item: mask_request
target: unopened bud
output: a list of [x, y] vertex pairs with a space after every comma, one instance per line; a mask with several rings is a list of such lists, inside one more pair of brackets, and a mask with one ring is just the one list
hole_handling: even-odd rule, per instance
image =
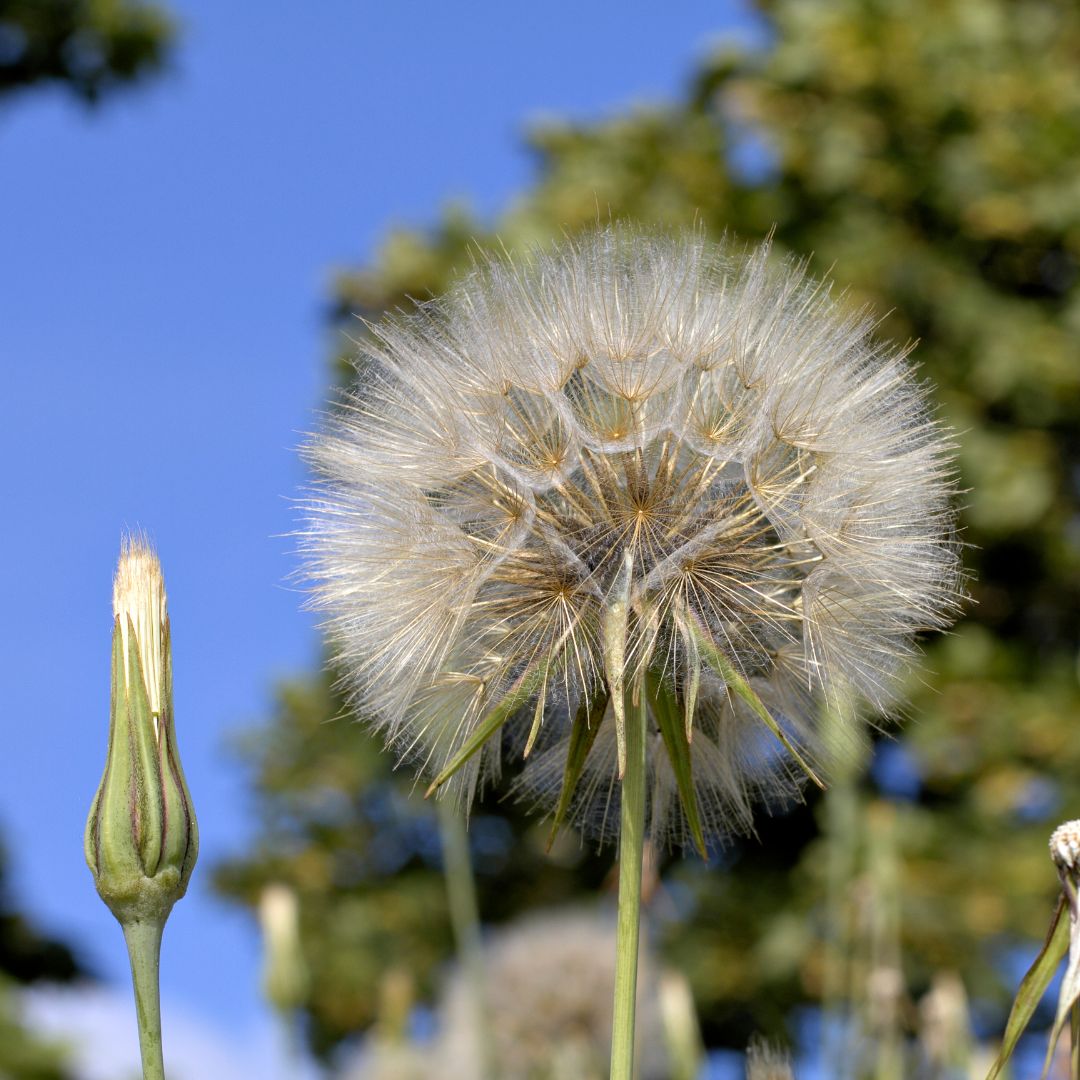
[[131, 921], [164, 922], [175, 901], [184, 895], [198, 852], [197, 824], [178, 755], [173, 724], [170, 632], [163, 577], [157, 556], [143, 540], [134, 537], [124, 542], [114, 584], [111, 711], [108, 750], [104, 773], [90, 811], [85, 838], [86, 857], [100, 895], [124, 927]]
[[299, 904], [295, 892], [285, 884], [266, 885], [259, 899], [259, 917], [263, 932], [265, 955], [263, 978], [264, 993], [272, 1005], [284, 1014], [302, 1006], [307, 999], [309, 979], [301, 945], [299, 929]]

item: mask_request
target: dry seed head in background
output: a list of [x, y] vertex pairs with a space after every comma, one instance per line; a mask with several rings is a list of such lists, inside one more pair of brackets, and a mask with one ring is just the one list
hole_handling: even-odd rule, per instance
[[873, 338], [871, 315], [850, 309], [795, 263], [773, 264], [767, 248], [743, 250], [691, 233], [671, 236], [616, 225], [520, 261], [494, 260], [478, 266], [444, 297], [378, 323], [358, 365], [358, 382], [307, 450], [318, 477], [304, 534], [316, 595], [354, 692], [394, 746], [467, 800], [511, 758], [527, 760], [516, 784], [527, 797], [603, 837], [615, 834], [625, 702], [648, 697], [649, 818], [654, 838], [683, 844], [749, 827], [754, 798], [786, 798], [827, 762], [814, 728], [821, 699], [848, 710], [852, 739], [859, 737], [855, 709], [878, 713], [890, 706], [917, 633], [949, 624], [958, 601], [959, 559], [953, 528], [951, 448], [903, 351]]
[[746, 1062], [746, 1080], [794, 1080], [794, 1073], [790, 1057], [784, 1050], [772, 1045], [759, 1037], [755, 1036], [748, 1047]]
[[[598, 1080], [609, 1075], [616, 950], [616, 920], [589, 911], [569, 909], [531, 913], [496, 931], [484, 946], [485, 1004], [491, 1074], [502, 1080]], [[483, 1075], [480, 1033], [476, 1031], [470, 985], [463, 972], [455, 971], [444, 989], [440, 1006], [440, 1034], [434, 1048], [432, 1077], [457, 1077], [469, 1080]], [[656, 955], [646, 936], [639, 956], [636, 1077], [640, 1080], [661, 1080], [672, 1075], [660, 1009], [659, 970]]]
[[[477, 1030], [473, 987], [463, 970], [452, 969], [440, 993], [437, 1037], [423, 1047], [407, 1041], [367, 1039], [357, 1062], [342, 1073], [344, 1080], [475, 1080], [485, 1074], [503, 1080], [599, 1080], [609, 1074], [615, 959], [616, 926], [613, 918], [585, 909], [566, 908], [532, 912], [494, 931], [483, 946], [485, 1033]], [[640, 1080], [662, 1080], [673, 1075], [662, 1007], [661, 980], [670, 973], [660, 971], [655, 951], [645, 936], [639, 961], [636, 1077]]]

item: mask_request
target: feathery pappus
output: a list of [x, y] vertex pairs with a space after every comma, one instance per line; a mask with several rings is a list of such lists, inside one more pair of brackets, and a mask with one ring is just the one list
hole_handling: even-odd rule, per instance
[[754, 799], [788, 797], [829, 765], [814, 722], [822, 700], [849, 712], [857, 739], [856, 713], [888, 708], [918, 632], [948, 625], [958, 605], [960, 574], [954, 527], [952, 449], [903, 350], [875, 339], [870, 314], [851, 310], [796, 262], [774, 264], [767, 247], [745, 250], [704, 237], [613, 226], [526, 258], [483, 261], [442, 297], [376, 324], [358, 364], [360, 378], [307, 449], [318, 478], [303, 535], [316, 596], [353, 689], [396, 750], [467, 801], [511, 757], [526, 761], [515, 784], [536, 805], [603, 837], [616, 833], [628, 705], [647, 704], [649, 823], [655, 839], [704, 847], [710, 838], [749, 827]]

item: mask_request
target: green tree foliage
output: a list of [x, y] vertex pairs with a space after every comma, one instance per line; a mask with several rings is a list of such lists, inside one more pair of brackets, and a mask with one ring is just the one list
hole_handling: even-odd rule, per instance
[[0, 1077], [16, 1080], [64, 1080], [69, 1075], [64, 1064], [66, 1056], [61, 1047], [44, 1041], [28, 1032], [20, 1022], [16, 991], [19, 986], [43, 981], [67, 982], [83, 974], [73, 954], [66, 945], [46, 937], [11, 903], [4, 878], [6, 854], [0, 846]]
[[[777, 249], [813, 259], [812, 268], [883, 314], [882, 334], [920, 342], [917, 355], [958, 438], [972, 600], [967, 618], [951, 636], [930, 643], [927, 666], [912, 683], [914, 720], [895, 743], [884, 742], [867, 777], [851, 779], [850, 814], [816, 804], [761, 823], [758, 839], [736, 842], [708, 868], [694, 859], [664, 868], [669, 897], [654, 904], [672, 958], [691, 975], [710, 1039], [739, 1046], [753, 1027], [777, 1033], [793, 1005], [829, 997], [830, 929], [857, 952], [864, 929], [880, 958], [882, 935], [894, 934], [906, 993], [920, 994], [936, 971], [961, 970], [974, 996], [1007, 1000], [999, 963], [1003, 948], [1043, 935], [1057, 885], [1044, 843], [1057, 820], [1080, 815], [1080, 511], [1080, 7], [1058, 0], [760, 0], [771, 43], [763, 52], [723, 50], [695, 72], [682, 102], [586, 124], [547, 123], [528, 136], [538, 165], [536, 183], [491, 226], [452, 206], [433, 228], [392, 232], [371, 266], [339, 274], [333, 306], [349, 335], [363, 329], [345, 316], [379, 312], [440, 291], [479, 250], [537, 244], [612, 217], [701, 227], [755, 239], [774, 231]], [[356, 807], [383, 783], [358, 765], [374, 752], [359, 728], [322, 722], [341, 715], [343, 706], [317, 680], [289, 689], [271, 726], [270, 740], [291, 740], [304, 769], [274, 770], [274, 753], [253, 740], [252, 752], [264, 814], [289, 816], [295, 846], [275, 849], [269, 829], [263, 850], [229, 870], [249, 886], [280, 873], [299, 883], [315, 907], [307, 939], [313, 952], [328, 948], [325, 928], [373, 888], [364, 864], [375, 836], [364, 836]], [[888, 766], [905, 754], [918, 765], [918, 789], [897, 799]], [[328, 783], [342, 815], [330, 848], [316, 826]], [[894, 906], [886, 924], [860, 929], [867, 904]], [[539, 853], [525, 875], [544, 882], [550, 868]], [[317, 685], [325, 697], [298, 706], [294, 696]], [[318, 997], [311, 1012], [316, 1025], [328, 1025]], [[348, 865], [355, 869], [347, 888], [334, 878]], [[397, 878], [378, 883], [390, 902]], [[326, 999], [336, 975], [322, 969]], [[404, 889], [394, 909], [407, 919]]]
[[[258, 845], [253, 853], [218, 869], [217, 884], [226, 894], [254, 906], [264, 885], [280, 881], [293, 887], [300, 899], [302, 943], [313, 978], [308, 1013], [310, 1042], [320, 1053], [376, 1020], [385, 977], [407, 973], [421, 995], [429, 996], [435, 988], [435, 974], [453, 952], [449, 916], [441, 869], [441, 847], [435, 806], [421, 798], [407, 775], [393, 772], [393, 761], [363, 727], [353, 723], [329, 672], [279, 687], [276, 710], [267, 728], [245, 734], [237, 749], [251, 764], [261, 823]], [[470, 843], [485, 916], [499, 921], [532, 906], [564, 903], [600, 886], [610, 866], [567, 838], [546, 854], [547, 831], [493, 794], [476, 807], [470, 825]]]
[[131, 83], [160, 68], [173, 32], [172, 22], [161, 7], [132, 0], [0, 0], [0, 97], [24, 88], [44, 84], [59, 84], [87, 102], [94, 102], [122, 85]]
[[65, 1080], [69, 1075], [64, 1064], [66, 1055], [62, 1047], [44, 1042], [30, 1034], [19, 1022], [16, 1003], [12, 989], [5, 979], [0, 976], [0, 1076], [14, 1080]]
[[5, 878], [6, 853], [0, 844], [0, 970], [16, 982], [27, 984], [42, 981], [64, 982], [72, 980], [81, 974], [81, 970], [69, 947], [45, 936], [35, 928], [28, 918], [15, 908], [8, 893]]

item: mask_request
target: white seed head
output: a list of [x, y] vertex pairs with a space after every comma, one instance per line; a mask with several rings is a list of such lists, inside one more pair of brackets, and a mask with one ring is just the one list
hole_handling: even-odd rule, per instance
[[[489, 1074], [505, 1080], [550, 1080], [607, 1076], [611, 1050], [612, 1005], [615, 978], [616, 934], [615, 919], [585, 910], [566, 909], [529, 914], [492, 933], [483, 951], [486, 1045], [479, 1042], [485, 1035], [476, 1029], [471, 985], [461, 970], [453, 973], [440, 1000], [440, 1036], [435, 1047], [433, 1076], [473, 1078], [482, 1075], [483, 1049], [490, 1057]], [[639, 960], [637, 1003], [637, 1059], [634, 1074], [642, 1080], [657, 1080], [671, 1076], [659, 1003], [659, 971], [654, 950], [645, 936]]]
[[[820, 765], [816, 698], [882, 710], [891, 703], [917, 633], [950, 623], [958, 598], [958, 552], [953, 530], [951, 448], [903, 351], [873, 339], [870, 315], [851, 311], [793, 262], [774, 267], [765, 248], [744, 253], [696, 234], [659, 236], [619, 225], [520, 261], [494, 260], [474, 269], [445, 297], [379, 323], [359, 366], [359, 382], [308, 449], [318, 477], [305, 535], [316, 592], [352, 686], [395, 746], [435, 774], [455, 759], [494, 707], [526, 684], [532, 696], [452, 781], [466, 801], [509, 752], [529, 757], [518, 787], [543, 809], [555, 804], [566, 770], [573, 719], [583, 702], [638, 691], [646, 676], [684, 710], [696, 804], [706, 834], [749, 827], [753, 797], [784, 798], [797, 791], [802, 773], [762, 720], [761, 705], [802, 759]], [[572, 814], [601, 835], [613, 833], [620, 752], [609, 701], [574, 795]], [[689, 824], [657, 718], [650, 712], [650, 828], [660, 838], [685, 842]]]
[[746, 1080], [794, 1080], [794, 1073], [789, 1055], [781, 1049], [756, 1036], [751, 1042], [747, 1050], [746, 1067]]
[[1050, 838], [1049, 845], [1052, 859], [1060, 869], [1070, 871], [1077, 871], [1080, 858], [1080, 820], [1071, 820], [1060, 825], [1055, 829]]
[[129, 686], [132, 677], [127, 660], [129, 633], [134, 632], [141, 666], [156, 730], [161, 713], [164, 671], [164, 651], [168, 646], [167, 621], [167, 603], [162, 569], [157, 555], [144, 537], [136, 535], [124, 537], [113, 587], [113, 611], [120, 624], [125, 662], [125, 680]]

